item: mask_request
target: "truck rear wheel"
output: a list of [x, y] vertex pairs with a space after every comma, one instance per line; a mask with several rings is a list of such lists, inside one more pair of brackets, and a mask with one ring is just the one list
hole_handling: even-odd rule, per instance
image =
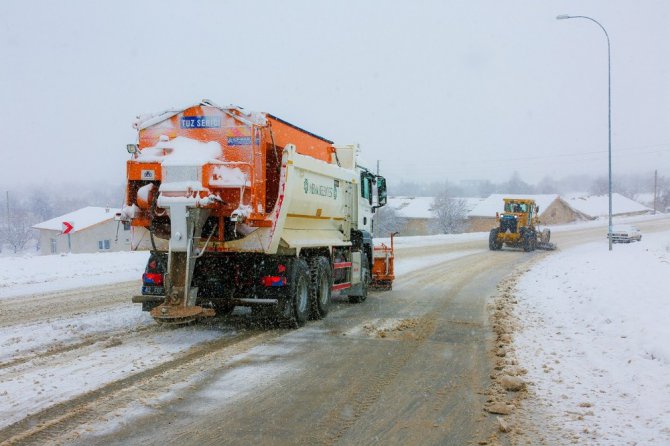
[[326, 257], [320, 256], [312, 259], [310, 263], [310, 288], [309, 292], [310, 314], [310, 319], [322, 319], [327, 315], [330, 306], [332, 290], [332, 272], [330, 262]]
[[304, 325], [309, 315], [309, 285], [310, 285], [308, 265], [304, 259], [295, 259], [290, 263], [289, 282], [287, 289], [288, 293], [280, 304], [280, 316], [291, 326], [296, 328]]

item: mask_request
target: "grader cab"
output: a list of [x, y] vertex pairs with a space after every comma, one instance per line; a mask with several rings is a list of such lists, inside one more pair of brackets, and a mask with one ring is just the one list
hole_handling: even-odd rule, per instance
[[550, 242], [550, 230], [547, 228], [542, 231], [539, 230], [539, 208], [533, 199], [504, 198], [504, 209], [502, 214], [496, 213], [496, 227], [490, 231], [489, 242], [489, 250], [500, 250], [504, 245], [509, 247], [520, 248], [527, 252], [537, 249], [553, 250], [556, 246]]

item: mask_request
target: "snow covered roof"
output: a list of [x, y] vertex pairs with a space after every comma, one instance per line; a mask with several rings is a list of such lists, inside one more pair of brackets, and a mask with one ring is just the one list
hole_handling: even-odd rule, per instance
[[[432, 207], [435, 197], [390, 197], [388, 200], [388, 205], [396, 211], [399, 216], [405, 218], [426, 219], [435, 218]], [[477, 205], [482, 199], [480, 198], [454, 198], [457, 200], [462, 200], [465, 202], [466, 210], [469, 211]]]
[[533, 199], [540, 208], [540, 214], [550, 206], [553, 202], [559, 198], [559, 194], [529, 195], [507, 194], [493, 194], [483, 200], [468, 213], [468, 217], [495, 217], [496, 212], [502, 212], [504, 205], [503, 198], [529, 199]]
[[[596, 217], [607, 216], [609, 213], [609, 199], [608, 195], [598, 195], [573, 194], [560, 197], [572, 208], [591, 217]], [[617, 193], [612, 193], [612, 211], [613, 215], [617, 215], [639, 213], [643, 213], [651, 210], [650, 208], [624, 196]]]
[[433, 197], [392, 197], [388, 199], [388, 205], [395, 210], [400, 217], [407, 218], [433, 218], [434, 216], [432, 212]]
[[[258, 125], [266, 125], [266, 120], [264, 114], [253, 112], [247, 112], [240, 107], [232, 105], [225, 107], [220, 106], [207, 99], [203, 99], [200, 103], [192, 104], [185, 107], [177, 108], [173, 108], [157, 113], [142, 114], [138, 116], [131, 126], [139, 131], [161, 122], [174, 116], [189, 108], [200, 106], [207, 106], [217, 108], [234, 118], [239, 120]], [[242, 114], [240, 115], [234, 115], [229, 110], [234, 110]]]
[[63, 222], [68, 222], [75, 227], [71, 232], [76, 232], [97, 224], [114, 218], [115, 214], [121, 210], [116, 208], [94, 207], [86, 207], [43, 222], [32, 226], [33, 228], [49, 230], [62, 231], [63, 227]]

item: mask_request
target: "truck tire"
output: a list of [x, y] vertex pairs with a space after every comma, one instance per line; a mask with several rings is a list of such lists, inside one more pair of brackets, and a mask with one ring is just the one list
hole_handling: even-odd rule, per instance
[[526, 253], [527, 252], [533, 251], [534, 247], [534, 234], [528, 231], [523, 234], [523, 249]]
[[288, 278], [289, 282], [287, 289], [287, 294], [279, 305], [280, 316], [290, 327], [295, 328], [300, 327], [304, 325], [309, 315], [309, 292], [310, 282], [308, 265], [304, 259], [294, 259], [290, 264], [290, 269]]
[[497, 242], [497, 237], [499, 232], [499, 228], [495, 228], [490, 231], [489, 240], [489, 249], [492, 250], [500, 250], [502, 246], [502, 243]]
[[367, 299], [368, 289], [369, 284], [371, 279], [368, 260], [367, 254], [363, 253], [361, 255], [361, 277], [362, 283], [360, 295], [350, 295], [348, 300], [352, 303], [361, 303]]
[[493, 228], [489, 234], [489, 248], [492, 252], [499, 248], [498, 247], [498, 228]]
[[311, 258], [310, 265], [310, 288], [309, 292], [310, 314], [310, 319], [323, 319], [328, 313], [331, 301], [332, 289], [332, 272], [330, 262], [327, 257], [322, 256]]

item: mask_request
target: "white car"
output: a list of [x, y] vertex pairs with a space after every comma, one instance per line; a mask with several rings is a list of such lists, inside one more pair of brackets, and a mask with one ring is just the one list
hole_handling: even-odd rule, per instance
[[[640, 231], [637, 227], [629, 225], [616, 225], [612, 227], [612, 243], [629, 243], [632, 241], [641, 241], [642, 236]], [[609, 232], [607, 236], [609, 238]]]

